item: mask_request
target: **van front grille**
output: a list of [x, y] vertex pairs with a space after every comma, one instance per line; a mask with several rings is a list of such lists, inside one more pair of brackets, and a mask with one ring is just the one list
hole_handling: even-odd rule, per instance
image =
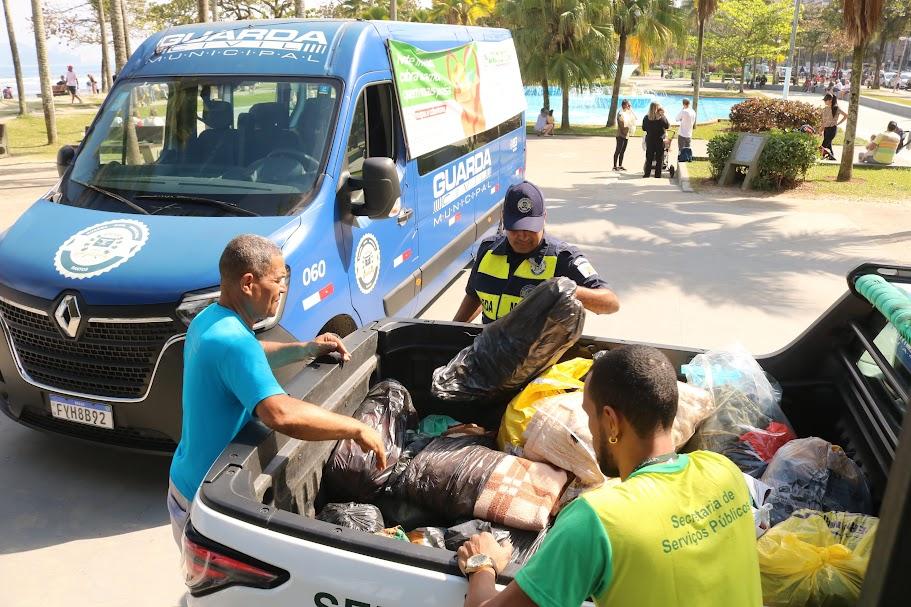
[[83, 333], [76, 339], [66, 338], [60, 333], [53, 318], [44, 312], [21, 306], [5, 300], [0, 300], [0, 316], [5, 323], [25, 379], [51, 389], [94, 397], [136, 400], [143, 398], [148, 390], [157, 361], [166, 342], [181, 332], [181, 327], [171, 319], [138, 319], [134, 322], [112, 322], [89, 319]]

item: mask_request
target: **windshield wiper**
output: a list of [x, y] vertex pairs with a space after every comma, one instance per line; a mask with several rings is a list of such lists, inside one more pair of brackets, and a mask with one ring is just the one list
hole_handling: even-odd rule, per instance
[[124, 204], [135, 210], [138, 213], [149, 215], [149, 211], [138, 205], [132, 201], [120, 195], [90, 183], [84, 183], [76, 181], [85, 187], [107, 196]]
[[[237, 214], [251, 216], [260, 216], [260, 214], [250, 210], [240, 207], [235, 204], [219, 200], [203, 197], [174, 194], [148, 194], [135, 196], [138, 199], [149, 199], [179, 201], [204, 204]], [[171, 207], [167, 206], [152, 213], [156, 214], [157, 212]]]

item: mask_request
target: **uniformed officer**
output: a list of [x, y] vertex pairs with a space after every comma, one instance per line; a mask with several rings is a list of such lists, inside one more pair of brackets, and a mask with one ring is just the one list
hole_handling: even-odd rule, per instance
[[561, 276], [570, 278], [578, 285], [576, 297], [585, 308], [597, 314], [610, 314], [619, 310], [619, 300], [587, 259], [576, 247], [546, 235], [544, 231], [546, 213], [543, 194], [539, 188], [530, 182], [526, 181], [509, 187], [505, 197], [503, 215], [505, 234], [488, 238], [482, 241], [466, 289], [466, 294], [454, 318], [455, 322], [470, 322], [482, 311], [484, 324], [505, 316], [542, 281]]

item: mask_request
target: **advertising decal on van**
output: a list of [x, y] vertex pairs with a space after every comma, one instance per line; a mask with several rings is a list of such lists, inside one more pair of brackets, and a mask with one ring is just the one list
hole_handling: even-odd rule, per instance
[[418, 156], [480, 133], [524, 111], [526, 104], [513, 39], [497, 42], [473, 42], [447, 50], [428, 52], [401, 41], [389, 40], [390, 54], [404, 121], [406, 139], [412, 156]]
[[367, 294], [372, 292], [378, 281], [380, 273], [381, 254], [379, 243], [374, 235], [370, 233], [366, 233], [361, 238], [357, 246], [355, 256], [355, 273], [357, 285], [362, 293]]
[[139, 220], [122, 219], [103, 222], [81, 230], [69, 238], [57, 249], [54, 260], [55, 269], [65, 277], [79, 280], [98, 276], [123, 264], [135, 255], [147, 242], [149, 235], [148, 227]]

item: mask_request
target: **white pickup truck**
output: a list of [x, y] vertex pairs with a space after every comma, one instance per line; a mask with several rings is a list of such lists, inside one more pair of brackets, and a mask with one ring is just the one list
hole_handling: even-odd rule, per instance
[[[194, 500], [184, 543], [184, 563], [191, 605], [330, 607], [457, 607], [463, 604], [467, 586], [451, 551], [398, 542], [314, 519], [323, 467], [335, 443], [303, 443], [250, 422], [213, 465]], [[782, 407], [800, 436], [818, 436], [842, 446], [866, 474], [881, 521], [860, 602], [864, 606], [908, 605], [911, 589], [911, 424], [905, 420], [911, 392], [911, 350], [898, 331], [911, 331], [909, 318], [893, 324], [854, 289], [857, 277], [875, 273], [911, 293], [911, 268], [866, 264], [848, 275], [849, 291], [788, 347], [758, 361], [783, 387]], [[481, 330], [479, 326], [437, 322], [383, 320], [345, 338], [353, 359], [342, 366], [324, 363], [307, 368], [285, 387], [289, 393], [341, 413], [352, 414], [373, 383], [391, 377], [408, 387], [420, 414], [454, 413], [453, 407], [435, 400], [429, 392], [431, 372], [449, 359]], [[471, 409], [459, 404], [459, 420], [496, 423], [505, 403], [493, 403]], [[566, 356], [584, 356], [622, 344], [616, 340], [583, 338]], [[676, 366], [689, 361], [697, 351], [661, 347]], [[517, 569], [504, 570], [499, 583], [508, 584]]]

